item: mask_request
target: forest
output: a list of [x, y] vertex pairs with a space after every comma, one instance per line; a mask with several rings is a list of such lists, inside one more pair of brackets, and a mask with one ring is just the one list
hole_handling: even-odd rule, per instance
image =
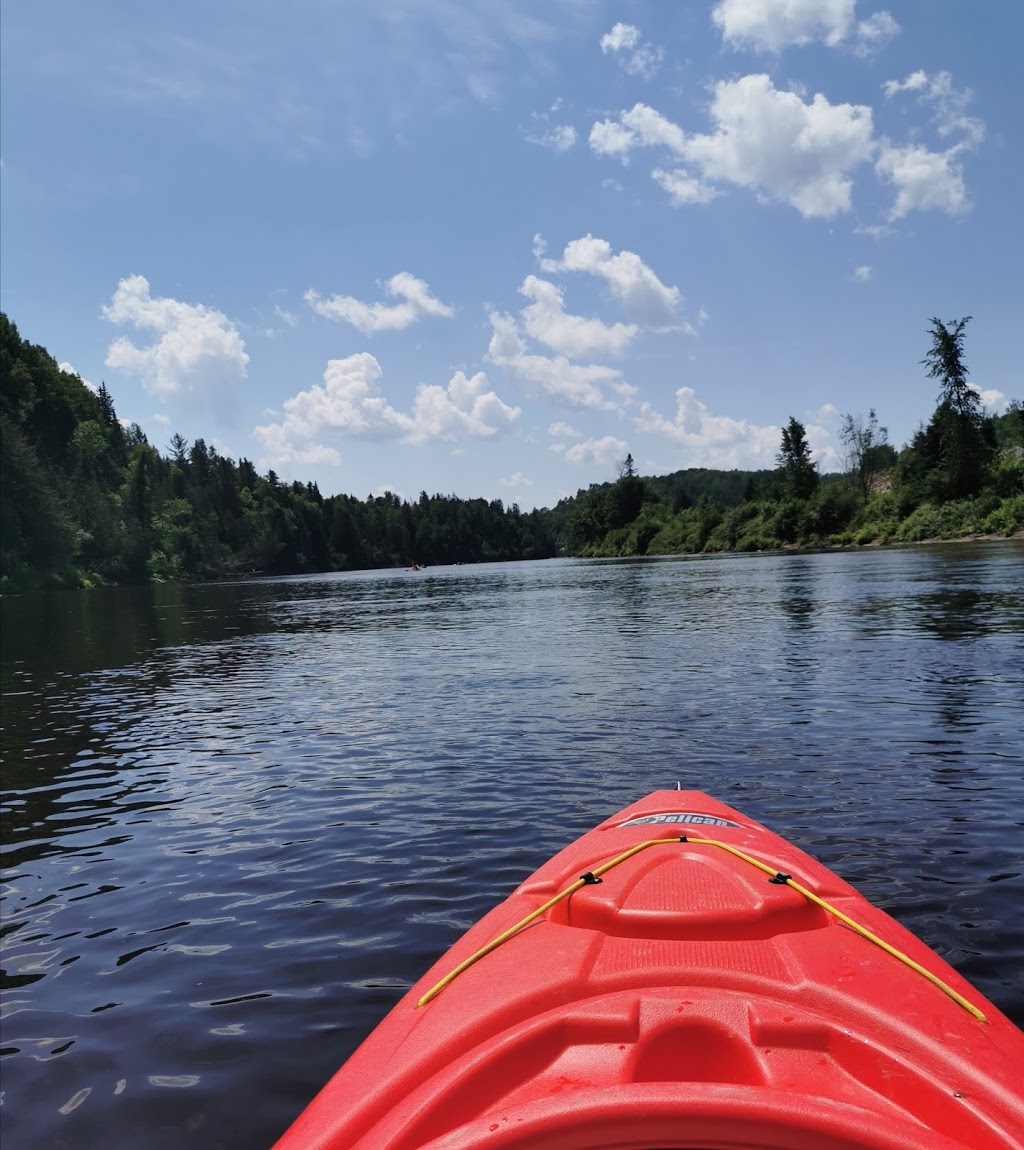
[[559, 555], [615, 556], [899, 543], [981, 534], [1007, 536], [1024, 530], [1024, 406], [1015, 400], [1001, 416], [988, 415], [968, 378], [964, 357], [966, 318], [949, 324], [933, 319], [924, 367], [940, 386], [936, 409], [903, 449], [893, 448], [874, 411], [842, 417], [843, 472], [821, 475], [812, 457], [803, 424], [792, 416], [783, 427], [776, 469], [756, 471], [689, 469], [658, 477], [641, 477], [628, 455], [613, 481], [593, 485], [551, 508], [524, 512], [515, 504], [423, 492], [412, 502], [389, 492], [377, 496], [322, 495], [314, 483], [283, 483], [273, 471], [260, 475], [250, 460], [225, 458], [199, 438], [190, 444], [177, 434], [161, 453], [137, 424], [123, 427], [105, 384], [94, 392], [41, 347], [22, 340], [14, 324], [0, 312], [0, 580], [5, 589], [182, 579], [201, 580], [256, 575], [547, 558]]

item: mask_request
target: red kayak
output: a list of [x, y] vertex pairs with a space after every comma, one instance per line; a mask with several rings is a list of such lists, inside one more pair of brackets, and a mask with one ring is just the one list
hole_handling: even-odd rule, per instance
[[555, 856], [465, 935], [396, 1006], [279, 1141], [276, 1150], [639, 1150], [668, 1147], [757, 1150], [1020, 1150], [1024, 1145], [1024, 1034], [923, 943], [818, 862], [744, 815], [699, 792], [658, 791], [614, 816]]

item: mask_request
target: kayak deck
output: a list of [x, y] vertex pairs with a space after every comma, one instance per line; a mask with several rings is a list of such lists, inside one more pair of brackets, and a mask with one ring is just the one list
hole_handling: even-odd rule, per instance
[[[879, 1150], [1019, 1150], [1024, 1143], [1024, 1035], [925, 945], [816, 861], [747, 817], [699, 792], [656, 792], [601, 824], [554, 857], [469, 931], [408, 993], [278, 1142], [278, 1150], [419, 1150], [689, 1147], [728, 1148], [869, 1147]], [[985, 1016], [985, 1020], [784, 881], [788, 877], [922, 966]], [[574, 883], [579, 887], [446, 983], [446, 976]], [[650, 842], [602, 873], [601, 866]]]

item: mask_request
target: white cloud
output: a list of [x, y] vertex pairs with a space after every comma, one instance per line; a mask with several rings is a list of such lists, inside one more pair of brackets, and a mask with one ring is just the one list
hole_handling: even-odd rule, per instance
[[846, 35], [853, 18], [855, 0], [719, 0], [712, 11], [712, 20], [721, 32], [724, 41], [734, 48], [749, 47], [756, 50], [777, 52], [789, 45], [804, 45], [818, 39], [831, 46], [839, 44]]
[[663, 50], [650, 43], [640, 44], [640, 32], [637, 27], [619, 22], [601, 38], [600, 47], [604, 54], [613, 53], [617, 58], [621, 66], [627, 73], [640, 76], [645, 79], [651, 79], [659, 68], [663, 58]]
[[165, 428], [170, 427], [171, 423], [170, 417], [163, 413], [157, 413], [150, 416], [149, 422], [157, 424], [157, 425]]
[[549, 436], [558, 437], [572, 438], [578, 436], [580, 433], [569, 424], [563, 421], [556, 421], [549, 425], [547, 432]]
[[619, 22], [614, 25], [612, 29], [601, 38], [600, 45], [603, 53], [616, 52], [632, 49], [640, 42], [640, 31], [634, 26]]
[[806, 217], [828, 218], [850, 209], [853, 168], [871, 159], [875, 149], [871, 109], [865, 105], [832, 104], [819, 92], [807, 103], [795, 92], [777, 90], [767, 74], [755, 74], [715, 84], [709, 111], [715, 127], [711, 134], [688, 134], [652, 108], [639, 104], [620, 114], [619, 121], [594, 124], [589, 143], [594, 152], [627, 160], [632, 149], [639, 147], [663, 147], [699, 171], [655, 169], [654, 177], [677, 202], [706, 202], [716, 193], [712, 182], [721, 179], [752, 190], [761, 197], [789, 203]]
[[290, 439], [287, 430], [283, 425], [272, 424], [254, 428], [254, 433], [263, 445], [265, 455], [261, 462], [267, 465], [282, 466], [292, 463], [308, 465], [338, 465], [341, 461], [341, 455], [334, 449], [324, 444], [309, 442], [297, 444]]
[[982, 389], [972, 382], [967, 385], [977, 393], [984, 406], [997, 413], [1006, 407], [1009, 401], [1006, 395], [997, 389], [993, 388], [989, 389]]
[[638, 147], [664, 147], [681, 156], [685, 154], [686, 135], [680, 127], [649, 106], [638, 102], [633, 108], [620, 113], [618, 121], [602, 121], [593, 125], [589, 138], [590, 147], [596, 154], [613, 156], [627, 163], [630, 151]]
[[916, 92], [918, 102], [931, 109], [933, 121], [940, 136], [947, 138], [958, 134], [961, 138], [943, 151], [933, 151], [921, 144], [894, 145], [889, 141], [884, 141], [875, 166], [878, 177], [893, 184], [898, 191], [888, 218], [890, 222], [905, 216], [911, 210], [938, 210], [956, 215], [968, 211], [971, 206], [966, 189], [960, 155], [981, 144], [986, 129], [982, 120], [967, 114], [967, 107], [974, 94], [969, 89], [954, 89], [951, 74], [945, 71], [930, 75], [921, 69], [910, 74], [902, 81], [890, 80], [882, 86], [887, 99], [901, 93]]
[[457, 371], [446, 386], [418, 384], [413, 410], [414, 431], [407, 440], [417, 443], [439, 440], [490, 439], [511, 427], [520, 416], [522, 409], [505, 404], [493, 390], [485, 391], [488, 383], [486, 375], [481, 371], [468, 378], [462, 371]]
[[[638, 430], [662, 436], [684, 450], [683, 466], [705, 466], [724, 469], [741, 468], [774, 468], [781, 441], [781, 429], [773, 425], [763, 426], [725, 416], [713, 415], [691, 387], [682, 387], [676, 391], [677, 406], [673, 418], [666, 418], [645, 402], [634, 422]], [[825, 404], [808, 418], [819, 422], [807, 422], [805, 427], [812, 454], [820, 465], [833, 468], [838, 462], [827, 428], [821, 424], [835, 423], [839, 413], [832, 404]]]
[[834, 404], [827, 402], [813, 412], [806, 413], [804, 417], [812, 423], [837, 425], [842, 417], [841, 414]]
[[603, 279], [614, 297], [619, 301], [628, 318], [652, 330], [664, 331], [680, 327], [678, 312], [682, 297], [677, 287], [665, 285], [637, 254], [626, 250], [613, 254], [611, 246], [607, 241], [588, 234], [567, 244], [560, 260], [543, 259], [540, 266], [545, 272], [580, 271]]
[[489, 361], [506, 369], [529, 394], [538, 394], [574, 408], [613, 409], [621, 405], [606, 398], [602, 386], [629, 395], [636, 390], [623, 381], [620, 372], [616, 369], [596, 364], [573, 364], [563, 355], [550, 357], [528, 353], [514, 318], [503, 313], [491, 312], [492, 335], [488, 350]]
[[856, 266], [853, 275], [854, 280], [860, 282], [866, 282], [871, 278], [872, 272], [871, 266], [867, 265]]
[[499, 479], [499, 483], [505, 487], [515, 489], [533, 486], [535, 483], [520, 472], [515, 472], [512, 476]]
[[723, 179], [751, 189], [762, 196], [792, 204], [803, 216], [828, 218], [849, 210], [852, 183], [848, 172], [871, 157], [874, 148], [871, 109], [864, 105], [832, 104], [819, 92], [806, 104], [796, 93], [776, 90], [767, 74], [757, 74], [715, 84], [711, 112], [716, 128], [712, 134], [688, 137], [684, 156], [699, 167], [706, 180]]
[[668, 193], [673, 206], [681, 206], [693, 203], [709, 203], [718, 193], [715, 188], [701, 181], [682, 168], [668, 170], [657, 168], [652, 173], [652, 178]]
[[109, 346], [105, 362], [107, 366], [136, 373], [141, 377], [147, 390], [161, 398], [167, 398], [183, 391], [216, 386], [246, 377], [249, 359], [244, 342], [234, 324], [221, 311], [198, 304], [194, 305], [168, 298], [151, 298], [149, 282], [142, 275], [133, 275], [120, 281], [109, 305], [103, 307], [103, 316], [112, 323], [132, 325], [135, 329], [154, 332], [158, 338], [148, 347], [138, 347], [122, 335]]
[[818, 41], [835, 48], [850, 39], [857, 55], [867, 55], [884, 47], [900, 32], [900, 26], [887, 11], [880, 11], [861, 21], [855, 20], [855, 0], [719, 0], [712, 11], [712, 20], [719, 29], [724, 42], [734, 49], [749, 48], [755, 51], [778, 52], [789, 46], [801, 46]]
[[306, 291], [304, 298], [314, 312], [325, 317], [349, 323], [365, 335], [391, 330], [404, 330], [422, 316], [452, 317], [454, 309], [431, 295], [429, 285], [407, 272], [401, 272], [390, 278], [384, 285], [386, 294], [403, 302], [391, 305], [379, 303], [367, 304], [352, 297], [335, 295], [323, 300], [314, 290]]
[[634, 423], [638, 430], [662, 436], [685, 450], [683, 462], [688, 466], [700, 465], [721, 468], [754, 467], [774, 467], [781, 439], [780, 427], [760, 426], [726, 416], [714, 416], [691, 387], [682, 387], [676, 391], [677, 406], [673, 418], [667, 418], [659, 413], [648, 403], [644, 403]]
[[75, 376], [93, 393], [97, 393], [98, 389], [93, 383], [83, 378], [69, 362], [62, 362], [58, 364], [58, 369], [63, 373]]
[[880, 178], [893, 184], [897, 190], [896, 199], [888, 215], [889, 222], [902, 218], [911, 210], [938, 210], [953, 214], [965, 213], [970, 207], [963, 176], [962, 166], [956, 161], [957, 149], [951, 149], [941, 152], [934, 152], [921, 145], [912, 144], [900, 147], [890, 145], [883, 147], [874, 168]]
[[279, 305], [275, 305], [274, 314], [292, 329], [298, 324], [298, 319], [294, 314], [283, 308]]
[[620, 355], [626, 351], [639, 331], [636, 324], [615, 323], [608, 325], [595, 318], [589, 318], [565, 313], [562, 289], [531, 274], [524, 280], [520, 293], [533, 302], [522, 310], [524, 327], [529, 335], [558, 353], [577, 359], [609, 354]]
[[337, 462], [340, 458], [332, 448], [309, 442], [327, 432], [372, 439], [396, 438], [413, 445], [434, 441], [492, 438], [512, 425], [521, 413], [520, 408], [507, 405], [492, 391], [486, 391], [487, 377], [481, 372], [470, 378], [457, 371], [446, 387], [418, 384], [411, 415], [394, 408], [378, 392], [382, 371], [377, 360], [367, 352], [328, 361], [323, 386], [317, 385], [283, 402], [283, 421], [254, 428], [254, 433], [276, 462]]
[[854, 35], [854, 52], [859, 56], [866, 57], [878, 52], [889, 44], [901, 31], [899, 23], [886, 11], [879, 11], [868, 18], [857, 23]]
[[904, 92], [918, 92], [918, 102], [932, 109], [932, 118], [940, 135], [944, 137], [959, 134], [963, 137], [957, 146], [962, 149], [979, 145], [984, 136], [985, 126], [981, 119], [967, 114], [967, 108], [973, 97], [972, 89], [954, 89], [951, 74], [945, 70], [930, 76], [922, 69], [908, 75], [904, 81], [889, 80], [882, 87], [887, 99]]
[[563, 153], [571, 149], [577, 141], [577, 131], [572, 125], [551, 125], [539, 135], [526, 135], [527, 141], [558, 153]]
[[565, 450], [564, 457], [567, 461], [574, 464], [595, 463], [605, 465], [610, 465], [619, 462], [628, 452], [628, 444], [622, 440], [609, 435], [597, 439], [593, 438], [580, 442]]

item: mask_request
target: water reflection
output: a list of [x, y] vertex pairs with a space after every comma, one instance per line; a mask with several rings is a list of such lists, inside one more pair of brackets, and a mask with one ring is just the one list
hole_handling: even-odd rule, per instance
[[786, 559], [780, 570], [779, 591], [777, 603], [783, 618], [798, 632], [814, 626], [817, 605], [815, 594], [815, 585], [818, 572], [825, 560], [817, 556], [791, 556]]
[[751, 556], [615, 563], [561, 562], [315, 577], [204, 587], [165, 586], [3, 600], [3, 948], [5, 1128], [16, 1145], [176, 1146], [199, 1130], [208, 1144], [267, 1144], [411, 981], [455, 936], [566, 840], [642, 792], [680, 780], [729, 800], [798, 840], [940, 947], [1002, 1005], [1024, 1018], [1017, 973], [1024, 961], [1024, 863], [1019, 857], [1024, 696], [1022, 546], [820, 555]]

